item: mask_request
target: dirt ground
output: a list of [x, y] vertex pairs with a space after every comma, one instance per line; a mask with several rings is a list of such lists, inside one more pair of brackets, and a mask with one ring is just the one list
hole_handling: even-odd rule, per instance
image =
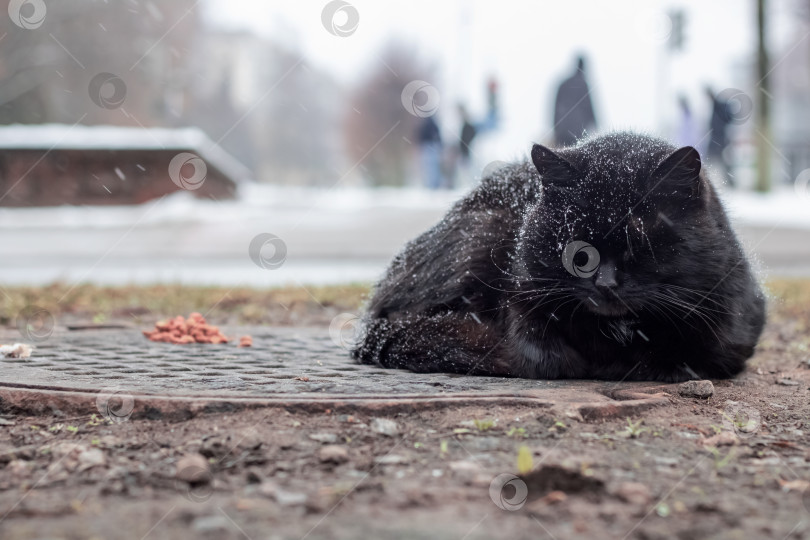
[[[186, 421], [134, 420], [112, 423], [96, 416], [76, 418], [0, 416], [0, 539], [134, 539], [167, 538], [279, 539], [388, 538], [416, 539], [553, 538], [681, 539], [810, 538], [810, 286], [801, 282], [772, 283], [771, 318], [757, 353], [742, 376], [732, 381], [715, 381], [711, 398], [680, 396], [677, 385], [667, 386], [670, 405], [651, 409], [640, 416], [603, 421], [557, 416], [529, 407], [464, 407], [373, 416], [359, 409], [355, 414], [304, 414], [272, 409], [201, 415]], [[311, 314], [310, 323], [329, 323]]]

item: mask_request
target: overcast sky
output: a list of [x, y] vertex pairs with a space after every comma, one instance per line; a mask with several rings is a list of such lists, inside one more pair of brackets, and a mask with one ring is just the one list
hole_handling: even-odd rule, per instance
[[[312, 62], [349, 85], [371, 68], [382, 45], [393, 37], [414, 45], [425, 58], [436, 58], [440, 69], [435, 85], [441, 92], [440, 120], [444, 128], [452, 130], [456, 123], [454, 103], [465, 101], [475, 115], [484, 113], [484, 82], [490, 74], [501, 80], [503, 123], [500, 135], [482, 145], [488, 159], [510, 159], [526, 152], [530, 142], [548, 139], [555, 85], [570, 72], [574, 55], [581, 51], [589, 57], [589, 74], [600, 128], [633, 128], [660, 133], [672, 119], [675, 97], [680, 91], [688, 94], [699, 113], [705, 113], [704, 84], [710, 83], [718, 90], [730, 87], [744, 88], [747, 82], [745, 67], [755, 49], [755, 0], [616, 0], [606, 1], [414, 0], [351, 0], [359, 15], [358, 29], [348, 37], [332, 36], [322, 25], [321, 16], [326, 0], [265, 1], [259, 0], [205, 0], [205, 16], [221, 27], [246, 29], [293, 46]], [[666, 14], [680, 8], [687, 14], [685, 51], [669, 55], [666, 42], [672, 24]], [[772, 2], [775, 41], [786, 33], [777, 31], [789, 12], [790, 0]]]

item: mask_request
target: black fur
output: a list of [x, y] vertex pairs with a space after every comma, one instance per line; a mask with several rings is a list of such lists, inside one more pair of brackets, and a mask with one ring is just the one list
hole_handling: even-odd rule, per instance
[[360, 362], [421, 372], [448, 372], [542, 378], [679, 381], [694, 378], [727, 378], [739, 373], [753, 352], [765, 321], [764, 297], [712, 185], [701, 171], [700, 155], [689, 146], [678, 150], [661, 140], [637, 134], [617, 133], [582, 141], [576, 146], [554, 151], [535, 144], [531, 160], [497, 170], [451, 210], [439, 224], [407, 245], [394, 261], [369, 302], [361, 338], [352, 355]]

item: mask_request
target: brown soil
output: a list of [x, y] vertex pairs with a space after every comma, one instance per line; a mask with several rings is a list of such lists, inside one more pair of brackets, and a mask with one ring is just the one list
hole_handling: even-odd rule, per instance
[[[393, 414], [396, 434], [379, 433], [389, 427], [366, 414], [301, 414], [272, 409], [201, 415], [186, 421], [130, 420], [114, 424], [95, 417], [4, 417], [0, 422], [0, 539], [299, 538], [512, 538], [684, 538], [810, 538], [810, 309], [806, 284], [780, 283], [767, 330], [746, 374], [732, 381], [715, 381], [714, 395], [708, 399], [679, 396], [676, 385], [668, 387], [670, 406], [651, 409], [642, 416], [604, 421], [552, 416], [546, 411], [523, 407], [469, 407]], [[496, 476], [525, 473], [501, 489], [489, 494]], [[528, 489], [525, 504], [519, 504], [521, 482]]]

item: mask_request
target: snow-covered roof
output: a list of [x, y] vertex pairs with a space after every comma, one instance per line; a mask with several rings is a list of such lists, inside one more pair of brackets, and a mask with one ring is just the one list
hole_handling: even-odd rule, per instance
[[211, 139], [199, 128], [150, 128], [98, 125], [94, 126], [57, 124], [13, 124], [0, 127], [0, 150], [36, 149], [87, 150], [185, 150], [195, 153], [209, 165], [236, 181], [246, 180], [252, 177], [251, 171]]

